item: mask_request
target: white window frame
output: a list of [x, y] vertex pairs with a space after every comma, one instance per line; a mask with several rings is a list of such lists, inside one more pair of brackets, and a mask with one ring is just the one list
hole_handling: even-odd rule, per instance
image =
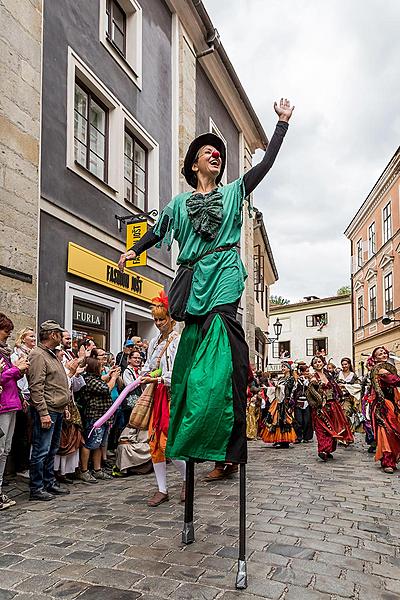
[[[306, 355], [307, 357], [311, 356], [315, 356], [315, 346], [317, 342], [321, 342], [324, 341], [325, 343], [325, 351], [328, 355], [329, 341], [327, 336], [324, 337], [316, 338], [306, 338]], [[309, 349], [310, 344], [312, 346], [311, 351], [311, 353], [309, 352], [310, 348]]]
[[[392, 231], [392, 217], [391, 204], [391, 200], [389, 200], [389, 202], [383, 207], [382, 212], [382, 237], [383, 245], [390, 240], [393, 234]], [[389, 220], [388, 218], [389, 225], [388, 230], [388, 234], [386, 237], [385, 228], [385, 211], [389, 206]]]
[[[368, 257], [370, 258], [376, 254], [376, 225], [374, 220], [369, 226], [368, 229]], [[372, 232], [372, 237], [371, 235]]]
[[[133, 204], [124, 200], [124, 134], [126, 128], [140, 140], [147, 150], [148, 188], [147, 206], [149, 211], [154, 209], [159, 210], [159, 144], [118, 100], [77, 54], [70, 46], [68, 52], [67, 99], [67, 141], [66, 164], [67, 168], [74, 172], [120, 204], [125, 208], [135, 212], [136, 208]], [[108, 160], [107, 167], [108, 179], [107, 183], [102, 181], [83, 167], [75, 162], [74, 143], [74, 97], [75, 83], [77, 79], [82, 81], [102, 102], [108, 109], [108, 141], [107, 154]], [[137, 207], [137, 213], [142, 212]]]
[[121, 350], [123, 342], [122, 335], [123, 335], [122, 324], [122, 301], [116, 298], [94, 290], [67, 281], [65, 291], [65, 312], [64, 327], [70, 332], [72, 331], [73, 321], [73, 306], [74, 300], [78, 300], [89, 302], [101, 306], [110, 310], [110, 338], [109, 336], [110, 351], [115, 354]]
[[117, 50], [106, 35], [106, 22], [107, 18], [106, 9], [106, 0], [99, 0], [99, 37], [100, 41], [113, 58], [140, 90], [142, 89], [142, 8], [136, 0], [116, 0], [126, 15], [126, 38], [125, 43], [126, 53], [125, 57], [121, 54]]
[[[121, 134], [122, 144], [122, 157], [123, 155], [124, 134], [126, 129], [132, 133], [143, 145], [147, 150], [147, 211], [149, 212], [154, 209], [159, 210], [159, 145], [147, 132], [126, 108], [122, 107], [123, 116], [124, 118], [123, 129]], [[137, 208], [132, 203], [124, 201], [124, 206], [128, 207], [132, 210]], [[124, 172], [122, 163], [122, 198], [124, 195]]]
[[226, 158], [225, 169], [223, 175], [221, 179], [221, 184], [226, 186], [227, 182], [227, 170], [228, 162], [227, 157], [228, 159], [228, 149], [227, 142], [223, 135], [222, 135], [221, 131], [216, 124], [214, 120], [210, 116], [209, 121], [209, 130], [210, 132], [215, 134], [219, 137], [221, 138], [224, 143], [226, 151]]

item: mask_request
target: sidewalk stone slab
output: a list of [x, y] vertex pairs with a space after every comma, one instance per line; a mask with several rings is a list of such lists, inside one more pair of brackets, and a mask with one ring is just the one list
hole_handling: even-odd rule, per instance
[[351, 598], [354, 594], [354, 590], [355, 588], [354, 583], [340, 579], [336, 579], [329, 577], [321, 575], [317, 575], [315, 581], [314, 585], [314, 589], [321, 592], [333, 594], [347, 598]]
[[24, 580], [15, 587], [18, 591], [33, 592], [43, 592], [60, 580], [52, 575], [34, 575]]
[[104, 584], [113, 585], [115, 588], [128, 589], [143, 578], [143, 574], [134, 573], [125, 571], [121, 571], [105, 568], [95, 568], [82, 576], [82, 580], [88, 582], [95, 584]]
[[88, 589], [88, 585], [81, 582], [64, 580], [57, 583], [52, 587], [47, 589], [46, 592], [50, 594], [52, 597], [57, 598], [74, 599], [85, 590]]
[[61, 562], [52, 561], [48, 560], [41, 560], [26, 558], [17, 564], [16, 567], [20, 571], [35, 574], [41, 574], [50, 573], [56, 570], [63, 565]]
[[0, 568], [6, 568], [16, 564], [17, 563], [21, 562], [24, 558], [23, 556], [14, 554], [2, 554], [4, 555], [0, 555]]
[[331, 595], [329, 594], [321, 593], [317, 591], [300, 587], [294, 586], [290, 586], [288, 592], [284, 595], [284, 600], [331, 600]]
[[293, 546], [280, 544], [271, 544], [268, 548], [269, 552], [282, 555], [288, 557], [293, 557], [305, 559], [312, 559], [315, 553], [313, 550], [297, 546]]
[[0, 589], [0, 600], [11, 600], [16, 596], [16, 592], [9, 591], [9, 590]]
[[142, 579], [135, 585], [135, 589], [139, 589], [145, 592], [150, 592], [155, 594], [160, 591], [164, 594], [169, 595], [171, 594], [179, 587], [180, 581], [172, 580], [165, 577], [164, 578], [148, 576]]
[[307, 587], [311, 582], [313, 575], [300, 570], [295, 570], [291, 568], [287, 568], [277, 567], [274, 571], [272, 575], [272, 579], [283, 583], [287, 583], [294, 584], [300, 586]]
[[81, 565], [77, 563], [73, 563], [64, 566], [57, 570], [53, 572], [53, 575], [62, 579], [81, 579], [82, 576], [94, 567], [87, 565]]
[[20, 582], [29, 577], [29, 573], [16, 571], [17, 570], [6, 570], [0, 569], [0, 584], [2, 588], [9, 589], [13, 587], [16, 584]]
[[140, 560], [139, 558], [135, 559], [130, 558], [117, 565], [117, 569], [119, 570], [149, 575], [154, 575], [161, 576], [170, 566], [170, 564], [164, 562], [160, 562], [152, 560]]
[[133, 591], [128, 591], [117, 589], [111, 587], [99, 586], [94, 586], [87, 589], [79, 596], [79, 600], [135, 600], [140, 597], [140, 593]]
[[221, 592], [221, 590], [217, 588], [208, 587], [197, 584], [195, 585], [187, 583], [184, 583], [174, 591], [169, 597], [173, 600], [214, 600]]

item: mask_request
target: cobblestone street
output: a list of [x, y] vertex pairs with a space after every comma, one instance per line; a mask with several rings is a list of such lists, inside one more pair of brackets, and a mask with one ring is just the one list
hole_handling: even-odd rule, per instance
[[337, 450], [333, 462], [322, 463], [317, 460], [314, 444], [297, 446], [289, 450], [276, 450], [257, 442], [250, 443], [250, 460], [248, 470], [248, 549], [249, 585], [246, 591], [234, 591], [237, 549], [238, 478], [210, 484], [201, 481], [210, 464], [198, 465], [195, 508], [196, 522], [196, 544], [182, 547], [180, 536], [183, 508], [178, 502], [180, 485], [174, 466], [169, 466], [170, 502], [155, 509], [146, 507], [146, 499], [154, 489], [154, 475], [102, 482], [94, 486], [75, 483], [69, 496], [49, 503], [27, 502], [27, 484], [11, 482], [6, 491], [17, 499], [17, 506], [0, 513], [0, 599], [78, 598], [84, 600], [148, 600], [157, 598], [220, 600], [265, 598], [275, 600], [338, 600], [344, 598], [376, 600], [397, 600], [400, 596], [400, 533], [399, 478], [381, 473], [360, 440], [354, 448]]

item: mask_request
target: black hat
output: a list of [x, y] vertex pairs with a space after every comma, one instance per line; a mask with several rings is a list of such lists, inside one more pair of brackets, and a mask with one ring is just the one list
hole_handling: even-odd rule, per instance
[[221, 180], [226, 164], [226, 148], [223, 140], [216, 135], [209, 132], [210, 133], [205, 133], [199, 136], [192, 141], [187, 151], [184, 161], [184, 165], [181, 171], [189, 185], [195, 189], [197, 186], [197, 176], [192, 170], [193, 163], [195, 162], [198, 151], [204, 146], [210, 145], [216, 148], [220, 154], [222, 163], [220, 173], [216, 179], [216, 183], [219, 184]]

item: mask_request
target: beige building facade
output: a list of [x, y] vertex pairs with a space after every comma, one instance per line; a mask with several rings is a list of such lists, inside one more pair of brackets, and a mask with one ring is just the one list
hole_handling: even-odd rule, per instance
[[344, 357], [351, 357], [352, 348], [351, 303], [350, 295], [344, 295], [324, 298], [318, 298], [314, 296], [307, 297], [304, 301], [286, 305], [277, 305], [271, 306], [270, 315], [272, 324], [278, 318], [282, 326], [281, 335], [277, 341], [270, 345], [269, 364], [269, 371], [279, 371], [282, 360], [289, 359], [293, 361], [304, 361], [309, 365], [313, 356], [322, 351], [325, 355], [327, 360], [331, 360], [336, 366], [340, 366], [340, 360]]
[[0, 19], [2, 31], [0, 42], [0, 257], [0, 310], [12, 319], [16, 330], [24, 326], [36, 327], [39, 198], [39, 165], [42, 55], [42, 0], [4, 0], [0, 5]]
[[[360, 368], [375, 347], [383, 345], [396, 354], [400, 355], [400, 148], [398, 148], [344, 233], [351, 242], [352, 278], [352, 312], [354, 355], [356, 365]], [[389, 317], [391, 322], [385, 325], [381, 322], [383, 317]]]

